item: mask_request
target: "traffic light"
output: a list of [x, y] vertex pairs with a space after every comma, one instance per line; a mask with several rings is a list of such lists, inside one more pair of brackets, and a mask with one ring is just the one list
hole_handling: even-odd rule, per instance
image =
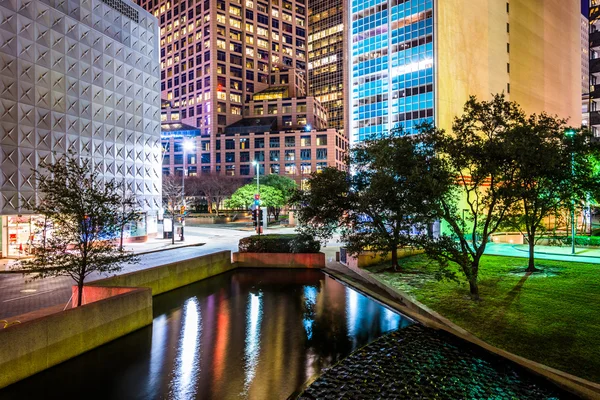
[[256, 228], [257, 224], [257, 210], [252, 210], [252, 219], [254, 227]]
[[263, 226], [263, 211], [261, 208], [259, 211], [258, 221], [259, 219], [259, 226]]
[[185, 210], [185, 206], [183, 204], [180, 208], [180, 214], [184, 214]]

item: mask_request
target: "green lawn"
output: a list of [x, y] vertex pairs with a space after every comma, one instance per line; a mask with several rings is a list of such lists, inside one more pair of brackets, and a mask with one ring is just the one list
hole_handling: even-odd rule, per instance
[[482, 300], [476, 303], [468, 298], [468, 284], [435, 280], [433, 276], [436, 266], [423, 255], [417, 255], [400, 260], [404, 269], [403, 273], [394, 272], [388, 269], [388, 265], [380, 265], [368, 268], [382, 281], [412, 295], [418, 300], [489, 343], [516, 354], [592, 381], [600, 382], [600, 265], [542, 260], [537, 264], [548, 272], [527, 277], [514, 271], [525, 268], [527, 260], [523, 258], [488, 256], [483, 258], [480, 273], [480, 293]]

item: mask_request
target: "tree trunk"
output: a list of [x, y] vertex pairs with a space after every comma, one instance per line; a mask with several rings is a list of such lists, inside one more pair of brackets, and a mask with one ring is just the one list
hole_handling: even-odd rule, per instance
[[480, 299], [479, 294], [479, 290], [478, 286], [477, 279], [476, 277], [474, 278], [469, 279], [469, 283], [471, 299], [474, 300], [478, 300]]
[[124, 233], [124, 225], [121, 225], [120, 236], [120, 242], [119, 251], [123, 251], [123, 247]]
[[538, 269], [535, 268], [535, 258], [534, 254], [535, 244], [535, 237], [531, 235], [528, 239], [529, 243], [529, 256], [527, 272], [534, 272]]
[[83, 304], [82, 303], [83, 288], [84, 284], [83, 279], [80, 279], [78, 282], [78, 294], [77, 303], [77, 307], [79, 307]]
[[175, 242], [175, 215], [173, 211], [172, 218], [172, 227], [171, 231], [172, 235], [172, 243], [174, 246]]
[[398, 250], [395, 246], [391, 251], [392, 259], [392, 265], [394, 269], [394, 271], [401, 271], [401, 269], [398, 262]]

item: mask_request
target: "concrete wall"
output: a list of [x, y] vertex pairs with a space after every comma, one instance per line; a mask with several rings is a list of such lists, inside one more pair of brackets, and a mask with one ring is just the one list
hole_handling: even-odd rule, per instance
[[[347, 261], [346, 265], [350, 268], [354, 270], [358, 268], [362, 268], [373, 265], [383, 262], [387, 261], [391, 261], [391, 253], [387, 255], [383, 256], [379, 254], [372, 252], [364, 252], [357, 256], [347, 256]], [[417, 254], [423, 253], [423, 250], [405, 249], [399, 249], [398, 254], [398, 258], [401, 258]]]
[[325, 253], [241, 253], [237, 252], [233, 254], [233, 260], [239, 267], [294, 268], [325, 268]]
[[113, 277], [92, 282], [94, 286], [146, 287], [152, 288], [152, 295], [156, 295], [220, 274], [235, 268], [231, 261], [231, 251], [220, 252], [176, 262]]
[[[117, 289], [122, 293], [104, 299], [100, 289], [95, 287], [95, 295], [98, 300], [79, 307], [57, 312], [0, 330], [0, 388], [25, 378], [134, 331], [152, 323], [152, 299], [150, 290], [143, 288]], [[108, 296], [115, 293], [112, 287], [104, 294]]]

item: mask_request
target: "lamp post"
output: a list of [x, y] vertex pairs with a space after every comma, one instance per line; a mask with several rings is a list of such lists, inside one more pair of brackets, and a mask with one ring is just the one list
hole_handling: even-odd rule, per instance
[[[571, 237], [572, 241], [571, 246], [571, 254], [575, 254], [575, 238], [576, 234], [575, 215], [575, 200], [572, 194], [571, 199]], [[574, 167], [574, 155], [573, 148], [571, 148], [571, 176], [573, 180], [575, 174]], [[565, 135], [571, 139], [572, 145], [574, 142], [574, 137], [576, 133], [573, 129], [570, 129], [565, 132]]]
[[187, 174], [187, 169], [186, 165], [187, 159], [187, 151], [192, 151], [194, 148], [194, 143], [189, 140], [184, 140], [182, 144], [183, 150], [183, 159], [182, 182], [182, 198], [180, 211], [181, 217], [181, 241], [184, 241], [184, 233], [185, 221], [184, 217], [185, 207], [186, 206], [185, 201], [185, 177]]
[[256, 228], [259, 236], [261, 232], [260, 221], [260, 185], [259, 180], [260, 172], [259, 167], [260, 169], [260, 163], [255, 160], [252, 164], [256, 166], [256, 171], [257, 187], [255, 199], [256, 209]]

